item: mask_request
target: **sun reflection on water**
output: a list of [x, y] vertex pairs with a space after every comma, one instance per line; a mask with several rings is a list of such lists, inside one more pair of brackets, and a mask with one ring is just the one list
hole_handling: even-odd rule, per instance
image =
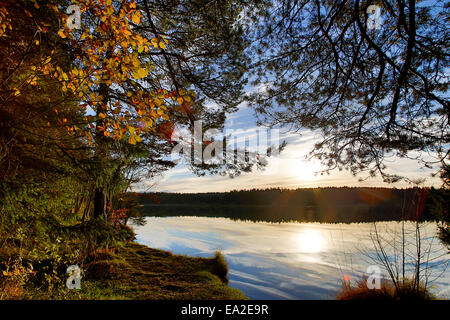
[[325, 242], [323, 237], [319, 231], [311, 229], [306, 229], [308, 230], [301, 231], [297, 238], [297, 241], [299, 245], [302, 252], [309, 253], [316, 253], [322, 251], [324, 248], [324, 244]]

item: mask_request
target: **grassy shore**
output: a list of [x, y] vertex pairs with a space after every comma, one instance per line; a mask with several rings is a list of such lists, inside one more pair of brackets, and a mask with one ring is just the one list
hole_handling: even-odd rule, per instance
[[227, 264], [220, 253], [216, 253], [215, 257], [209, 258], [201, 258], [176, 255], [166, 251], [154, 249], [130, 241], [125, 247], [110, 251], [100, 251], [94, 255], [85, 267], [86, 272], [81, 282], [81, 290], [66, 290], [64, 299], [195, 299], [218, 299], [222, 300], [233, 299], [247, 299], [242, 292], [227, 285]]

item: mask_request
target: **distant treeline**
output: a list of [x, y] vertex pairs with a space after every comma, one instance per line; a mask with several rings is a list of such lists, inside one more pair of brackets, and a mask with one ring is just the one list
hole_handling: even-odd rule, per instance
[[270, 189], [256, 189], [225, 192], [197, 193], [135, 193], [142, 207], [141, 214], [147, 216], [196, 216], [223, 217], [247, 220], [280, 222], [285, 221], [352, 222], [388, 221], [405, 219], [410, 220], [428, 220], [433, 219], [429, 212], [432, 205], [432, 197], [444, 191], [438, 189], [420, 188], [397, 189], [389, 188], [371, 188], [329, 187], [331, 188], [285, 189], [274, 188]]

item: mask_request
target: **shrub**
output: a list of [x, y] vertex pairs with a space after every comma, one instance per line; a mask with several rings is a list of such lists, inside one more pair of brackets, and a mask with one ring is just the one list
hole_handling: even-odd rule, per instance
[[220, 278], [222, 282], [227, 283], [228, 283], [228, 277], [227, 277], [229, 269], [226, 261], [224, 257], [219, 250], [215, 252], [215, 256], [213, 259], [214, 263], [211, 272], [216, 275]]
[[364, 278], [364, 280], [357, 282], [355, 286], [351, 286], [350, 281], [344, 281], [342, 291], [337, 296], [337, 300], [428, 300], [437, 299], [434, 295], [430, 293], [422, 283], [414, 285], [414, 281], [407, 279], [398, 282], [397, 287], [390, 282], [386, 281], [382, 282], [380, 289], [371, 289], [367, 287], [367, 282]]
[[36, 274], [31, 265], [24, 267], [21, 260], [16, 260], [14, 261], [9, 261], [5, 263], [2, 263], [2, 271], [0, 277], [0, 300], [7, 299], [24, 299], [24, 292], [23, 287], [29, 279]]

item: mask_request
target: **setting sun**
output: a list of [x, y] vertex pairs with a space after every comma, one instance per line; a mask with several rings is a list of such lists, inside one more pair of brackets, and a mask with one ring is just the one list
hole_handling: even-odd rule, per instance
[[317, 179], [316, 172], [320, 171], [321, 167], [317, 164], [313, 162], [297, 161], [296, 161], [291, 164], [291, 172], [296, 176], [302, 180], [306, 180], [309, 181]]

